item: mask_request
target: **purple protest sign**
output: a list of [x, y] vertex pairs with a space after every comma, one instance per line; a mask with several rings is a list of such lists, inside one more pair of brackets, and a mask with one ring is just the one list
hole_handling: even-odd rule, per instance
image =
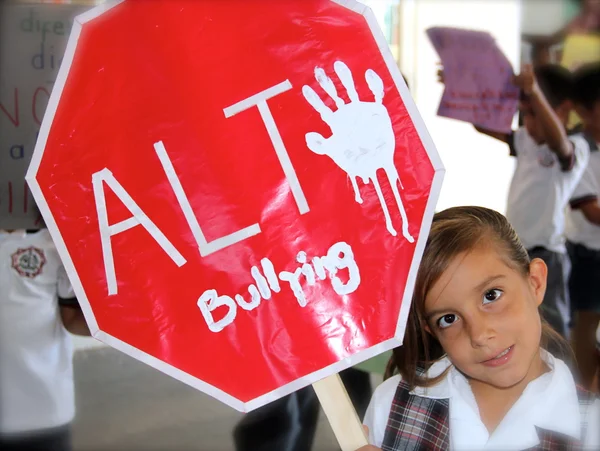
[[514, 73], [510, 63], [489, 33], [455, 28], [435, 27], [426, 31], [443, 64], [445, 89], [437, 115], [468, 122], [489, 130], [505, 133], [510, 132], [513, 119], [518, 107], [519, 89], [510, 81]]

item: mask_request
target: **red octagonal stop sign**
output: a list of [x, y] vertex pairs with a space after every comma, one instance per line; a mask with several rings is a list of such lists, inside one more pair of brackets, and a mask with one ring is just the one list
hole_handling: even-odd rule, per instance
[[27, 177], [61, 255], [95, 337], [241, 410], [250, 410], [401, 343], [415, 275], [441, 182], [442, 166], [371, 11], [352, 0], [127, 0], [92, 10], [77, 19]]

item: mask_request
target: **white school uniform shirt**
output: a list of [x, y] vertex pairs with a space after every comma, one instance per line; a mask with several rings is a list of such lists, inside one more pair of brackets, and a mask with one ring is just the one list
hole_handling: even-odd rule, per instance
[[17, 231], [12, 233], [0, 232], [0, 433], [18, 433], [62, 426], [72, 421], [75, 410], [72, 360], [73, 352], [70, 336], [63, 326], [59, 311], [58, 296], [67, 299], [75, 297], [55, 247], [47, 230], [41, 230], [35, 233]]
[[514, 132], [511, 153], [516, 154], [517, 164], [509, 190], [506, 215], [527, 250], [540, 245], [552, 251], [562, 253], [566, 252], [564, 233], [565, 221], [565, 209], [588, 163], [589, 157], [589, 149], [584, 137], [571, 135], [570, 139], [574, 146], [574, 160], [570, 170], [563, 170], [558, 157], [546, 144], [538, 145], [523, 127]]
[[600, 153], [598, 150], [598, 144], [592, 141], [588, 141], [590, 152], [589, 163], [584, 173], [571, 198], [570, 202], [571, 208], [567, 209], [565, 234], [567, 239], [572, 242], [583, 245], [594, 250], [600, 250], [600, 227], [588, 221], [580, 210], [576, 209], [578, 205], [589, 200], [597, 200], [600, 195]]
[[[581, 439], [581, 416], [575, 382], [566, 364], [545, 351], [540, 352], [551, 370], [528, 384], [524, 392], [491, 435], [489, 433], [481, 419], [475, 399], [467, 379], [445, 357], [431, 366], [427, 374], [431, 377], [441, 374], [446, 368], [451, 367], [446, 377], [436, 385], [428, 388], [416, 387], [411, 394], [434, 399], [449, 399], [449, 417], [450, 445], [452, 450], [522, 450], [537, 446], [540, 442], [535, 426], [570, 436], [577, 439]], [[381, 448], [393, 400], [401, 378], [398, 374], [387, 380], [375, 390], [365, 416], [364, 424], [369, 427], [369, 443]], [[584, 443], [585, 449], [600, 450], [600, 400], [596, 400], [590, 408], [586, 438]]]

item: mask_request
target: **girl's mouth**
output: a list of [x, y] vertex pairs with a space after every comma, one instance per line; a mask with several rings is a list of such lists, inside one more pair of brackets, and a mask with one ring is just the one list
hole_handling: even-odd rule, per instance
[[501, 366], [507, 363], [511, 358], [513, 353], [514, 345], [513, 345], [503, 351], [494, 357], [481, 363], [484, 365], [492, 367], [496, 367]]

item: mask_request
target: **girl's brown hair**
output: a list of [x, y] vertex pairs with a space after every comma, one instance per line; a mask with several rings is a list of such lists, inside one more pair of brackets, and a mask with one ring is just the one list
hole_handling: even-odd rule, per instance
[[[456, 256], [473, 249], [480, 245], [494, 245], [507, 265], [525, 276], [529, 274], [530, 259], [526, 250], [520, 241], [516, 233], [504, 216], [497, 212], [483, 207], [464, 206], [451, 208], [435, 214], [415, 283], [414, 292], [402, 347], [394, 349], [386, 373], [386, 379], [398, 371], [411, 389], [417, 386], [427, 387], [434, 385], [444, 377], [445, 373], [433, 379], [426, 378], [426, 371], [431, 364], [443, 357], [445, 353], [438, 341], [425, 330], [424, 304], [427, 294]], [[570, 354], [569, 345], [542, 318], [542, 337], [541, 346], [545, 348], [549, 347], [560, 352], [563, 357]]]

